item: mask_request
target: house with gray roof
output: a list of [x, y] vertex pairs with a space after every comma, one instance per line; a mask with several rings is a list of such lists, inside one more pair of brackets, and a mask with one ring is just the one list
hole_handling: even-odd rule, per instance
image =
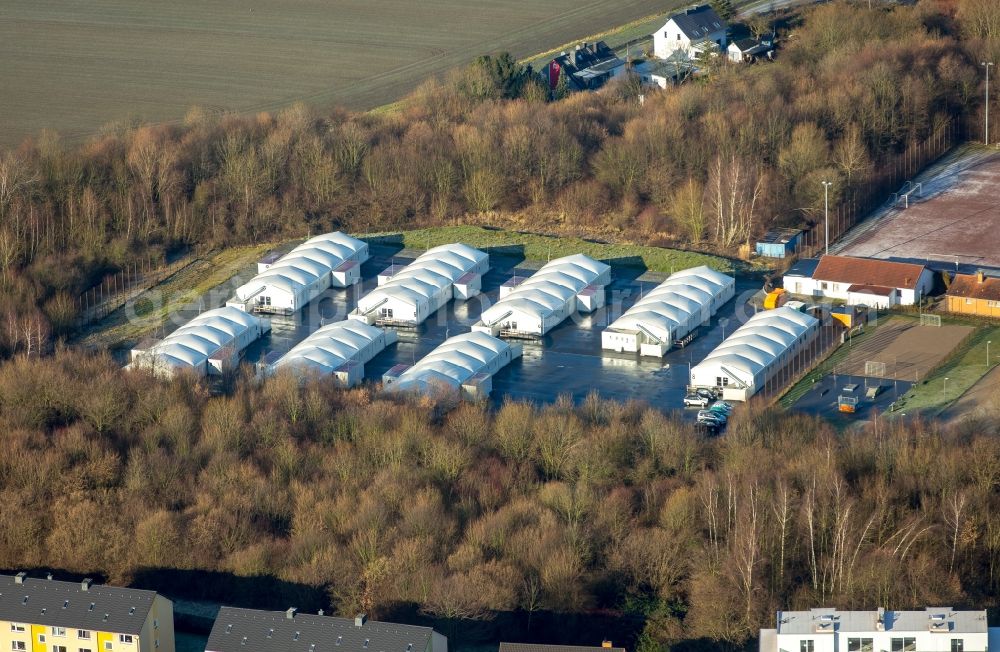
[[668, 59], [676, 53], [681, 53], [689, 59], [694, 59], [703, 54], [725, 52], [727, 45], [727, 34], [728, 24], [708, 4], [688, 8], [682, 12], [670, 16], [664, 25], [653, 34], [654, 48], [654, 56], [659, 59]]
[[206, 652], [447, 652], [447, 638], [428, 627], [371, 621], [363, 614], [352, 619], [315, 614], [298, 613], [294, 608], [279, 612], [227, 607], [222, 607], [216, 619], [206, 646]]
[[170, 601], [152, 591], [93, 584], [88, 578], [80, 582], [56, 581], [50, 574], [47, 579], [30, 578], [23, 572], [14, 576], [0, 575], [0, 650], [46, 650], [50, 652], [174, 652], [173, 607]]

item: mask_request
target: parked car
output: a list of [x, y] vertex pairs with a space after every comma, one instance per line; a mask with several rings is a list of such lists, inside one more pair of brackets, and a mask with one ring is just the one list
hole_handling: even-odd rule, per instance
[[697, 394], [689, 394], [684, 397], [683, 402], [686, 408], [694, 406], [706, 408], [712, 400], [708, 398]]
[[716, 391], [712, 389], [708, 388], [700, 388], [695, 392], [699, 395], [709, 399], [713, 401], [717, 399], [718, 395]]
[[712, 405], [709, 409], [710, 411], [719, 413], [723, 414], [728, 417], [733, 412], [733, 408], [730, 404], [723, 402], [719, 402]]
[[726, 415], [717, 411], [703, 410], [698, 413], [698, 423], [715, 423], [721, 425], [725, 424], [728, 420]]

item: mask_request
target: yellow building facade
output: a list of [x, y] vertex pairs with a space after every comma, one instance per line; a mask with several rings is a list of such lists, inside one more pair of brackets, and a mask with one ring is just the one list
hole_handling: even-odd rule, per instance
[[0, 576], [0, 652], [175, 652], [172, 602], [154, 592], [90, 584], [89, 580], [80, 583], [28, 578], [23, 573], [16, 576]]

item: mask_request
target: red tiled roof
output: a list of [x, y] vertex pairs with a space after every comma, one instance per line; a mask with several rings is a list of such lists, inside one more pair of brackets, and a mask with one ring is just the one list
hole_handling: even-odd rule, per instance
[[890, 296], [895, 290], [895, 288], [883, 286], [854, 284], [850, 286], [847, 291], [850, 293], [857, 293], [873, 295]]
[[813, 275], [813, 279], [861, 285], [872, 285], [896, 288], [915, 289], [921, 274], [925, 269], [923, 265], [854, 257], [827, 255], [822, 257]]
[[959, 274], [950, 284], [946, 295], [951, 296], [1000, 301], [1000, 278], [985, 277], [983, 281], [979, 282], [977, 275], [965, 275]]

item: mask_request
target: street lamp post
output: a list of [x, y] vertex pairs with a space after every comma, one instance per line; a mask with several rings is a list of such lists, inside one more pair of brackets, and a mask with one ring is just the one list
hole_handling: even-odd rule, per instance
[[990, 363], [990, 357], [989, 350], [991, 342], [992, 341], [987, 341], [986, 346], [986, 365], [987, 369], [989, 369]]
[[947, 393], [947, 383], [949, 379], [949, 377], [945, 377], [944, 379], [943, 392], [943, 399]]
[[829, 255], [829, 217], [828, 194], [829, 187], [833, 183], [828, 181], [822, 181], [824, 188], [824, 202], [825, 224], [825, 255]]
[[990, 67], [995, 64], [992, 62], [985, 62], [985, 61], [980, 64], [985, 67], [986, 71], [985, 102], [984, 141], [987, 146], [989, 145], [989, 77]]

